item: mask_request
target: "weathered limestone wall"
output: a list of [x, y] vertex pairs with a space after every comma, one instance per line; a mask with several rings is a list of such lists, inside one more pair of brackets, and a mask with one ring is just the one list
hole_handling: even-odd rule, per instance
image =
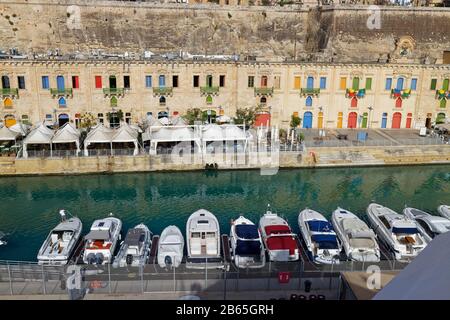
[[[329, 167], [385, 165], [450, 164], [450, 146], [444, 146], [370, 147], [335, 148], [309, 148], [306, 153], [280, 153], [279, 162], [279, 168], [306, 168]], [[200, 161], [190, 165], [177, 162], [172, 163], [163, 156], [145, 156], [88, 157], [72, 158], [32, 158], [28, 159], [0, 158], [0, 176], [15, 175], [77, 174], [160, 171], [203, 170], [205, 165]], [[213, 158], [209, 158], [206, 163], [218, 162], [219, 169], [264, 169], [271, 172], [276, 173], [276, 162], [267, 159], [258, 163], [246, 157], [241, 164], [229, 164], [221, 162], [220, 158], [224, 159], [222, 155], [217, 155]]]
[[443, 50], [450, 50], [450, 8], [380, 8], [381, 29], [369, 29], [366, 24], [371, 14], [366, 6], [343, 6], [308, 9], [289, 6], [277, 7], [255, 7], [207, 5], [160, 4], [133, 2], [74, 0], [2, 0], [0, 4], [0, 38], [3, 49], [17, 47], [23, 52], [45, 52], [49, 49], [59, 48], [64, 53], [102, 49], [119, 52], [148, 50], [162, 52], [183, 50], [198, 54], [229, 54], [254, 55], [268, 59], [284, 58], [315, 59], [327, 61], [353, 61], [357, 62], [376, 61], [382, 55], [390, 55], [392, 59], [398, 58], [398, 40], [406, 36], [413, 37], [414, 47], [409, 57], [417, 62], [428, 56], [432, 62], [441, 62]]

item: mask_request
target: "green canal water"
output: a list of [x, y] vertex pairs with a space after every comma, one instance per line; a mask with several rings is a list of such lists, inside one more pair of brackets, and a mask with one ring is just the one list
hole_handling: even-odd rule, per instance
[[294, 230], [298, 232], [297, 215], [302, 208], [309, 207], [317, 210], [328, 217], [338, 205], [365, 217], [365, 208], [373, 200], [399, 211], [407, 204], [435, 213], [438, 204], [450, 202], [450, 166], [417, 166], [407, 167], [344, 168], [282, 170], [272, 176], [262, 176], [258, 170], [240, 171], [223, 171], [213, 174], [204, 172], [148, 173], [78, 176], [12, 177], [0, 177], [0, 230], [10, 233], [7, 246], [0, 246], [0, 259], [35, 261], [38, 249], [48, 233], [59, 221], [58, 209], [63, 208], [82, 218], [84, 233], [88, 232], [90, 226], [95, 219], [101, 218], [112, 212], [123, 221], [124, 231], [143, 221], [157, 235], [168, 225], [177, 225], [184, 232], [188, 216], [199, 208], [204, 208], [214, 213], [220, 222], [221, 233], [229, 233], [229, 220], [242, 214], [257, 223], [269, 202], [275, 211], [287, 218]]

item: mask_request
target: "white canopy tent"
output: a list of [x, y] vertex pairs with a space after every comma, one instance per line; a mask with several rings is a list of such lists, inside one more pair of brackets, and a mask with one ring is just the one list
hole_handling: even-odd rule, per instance
[[88, 147], [92, 144], [106, 143], [110, 145], [110, 149], [112, 153], [112, 138], [114, 134], [114, 130], [109, 128], [104, 127], [103, 124], [98, 124], [100, 125], [95, 126], [88, 134], [85, 140], [84, 141], [84, 154], [85, 156], [89, 156], [89, 152]]
[[23, 142], [23, 157], [27, 159], [28, 155], [27, 149], [28, 145], [33, 145], [38, 144], [47, 145], [47, 143], [50, 147], [50, 156], [52, 152], [52, 148], [51, 141], [54, 134], [53, 130], [52, 130], [47, 127], [46, 127], [44, 123], [41, 123], [38, 127], [31, 131], [26, 137]]
[[76, 145], [76, 154], [78, 155], [80, 151], [80, 143], [79, 141], [80, 137], [80, 133], [78, 129], [72, 124], [68, 122], [62, 126], [55, 134], [52, 139], [52, 144], [66, 144], [75, 143]]
[[235, 125], [224, 125], [210, 124], [202, 127], [202, 143], [204, 152], [205, 154], [208, 150], [207, 146], [208, 142], [213, 142], [216, 147], [218, 142], [222, 142], [226, 144], [230, 142], [236, 141], [237, 143], [241, 142], [243, 150], [244, 152], [247, 146], [247, 142], [252, 136], [247, 136], [246, 132], [242, 129]]
[[186, 142], [193, 141], [199, 149], [201, 148], [200, 137], [198, 133], [188, 126], [164, 126], [160, 127], [149, 127], [143, 135], [143, 141], [151, 141], [150, 149], [150, 153], [156, 154], [156, 151], [158, 143], [171, 142]]
[[14, 132], [16, 132], [25, 137], [30, 130], [30, 127], [31, 126], [20, 123], [17, 123], [13, 125], [8, 129]]
[[138, 140], [138, 132], [127, 124], [126, 123], [122, 123], [120, 127], [116, 129], [112, 137], [111, 142], [114, 143], [132, 143], [134, 144], [134, 148], [133, 155], [138, 155], [139, 153]]
[[0, 129], [0, 141], [15, 141], [21, 134], [18, 132], [13, 131], [8, 128], [9, 127], [3, 126]]

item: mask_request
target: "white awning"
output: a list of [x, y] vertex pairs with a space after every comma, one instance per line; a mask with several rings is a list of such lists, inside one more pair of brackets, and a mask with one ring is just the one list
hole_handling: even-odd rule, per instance
[[80, 150], [79, 145], [80, 131], [74, 127], [71, 123], [68, 122], [62, 126], [55, 134], [52, 139], [52, 143], [56, 144], [61, 143], [75, 143], [77, 147], [77, 154]]
[[210, 124], [203, 127], [202, 136], [203, 141], [226, 141], [243, 140], [247, 140], [247, 137], [244, 131], [235, 125], [224, 125], [220, 126], [215, 124]]
[[29, 133], [24, 140], [23, 145], [23, 157], [26, 158], [28, 157], [27, 149], [27, 145], [32, 144], [49, 144], [51, 147], [51, 140], [54, 134], [53, 130], [50, 129], [45, 126], [43, 122], [40, 125]]
[[21, 134], [17, 132], [15, 132], [11, 130], [5, 126], [4, 126], [0, 128], [0, 141], [15, 141]]
[[31, 126], [20, 123], [17, 123], [13, 125], [8, 129], [14, 132], [16, 132], [25, 137], [30, 130], [30, 127]]
[[150, 141], [165, 142], [188, 141], [195, 141], [195, 140], [199, 141], [200, 137], [195, 133], [193, 129], [185, 126], [168, 126], [166, 127], [152, 127], [148, 129], [145, 134], [145, 139], [143, 135], [143, 140], [145, 141], [152, 140]]
[[103, 124], [98, 124], [100, 125], [95, 126], [88, 134], [84, 142], [84, 150], [85, 156], [89, 156], [88, 150], [88, 146], [94, 143], [107, 143], [111, 144], [112, 142], [112, 138], [114, 134], [114, 130], [104, 127]]

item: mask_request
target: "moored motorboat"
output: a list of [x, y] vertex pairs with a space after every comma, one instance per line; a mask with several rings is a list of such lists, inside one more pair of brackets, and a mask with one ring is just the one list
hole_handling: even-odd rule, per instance
[[250, 220], [242, 216], [232, 222], [230, 230], [230, 239], [232, 260], [238, 268], [262, 268], [265, 264], [265, 251], [261, 236], [257, 226]]
[[111, 263], [113, 258], [116, 246], [120, 238], [120, 234], [122, 226], [121, 219], [110, 216], [103, 219], [95, 220], [92, 225], [89, 233], [85, 237], [85, 244], [83, 256], [83, 262], [87, 264], [96, 264], [98, 265]]
[[437, 209], [439, 214], [443, 217], [449, 219], [450, 219], [450, 206], [448, 205], [439, 205]]
[[341, 246], [331, 223], [320, 213], [311, 209], [306, 208], [299, 213], [298, 220], [300, 231], [306, 246], [308, 256], [313, 262], [325, 264], [336, 264], [340, 263], [340, 258]]
[[46, 239], [43, 243], [37, 255], [38, 264], [43, 265], [66, 265], [72, 256], [80, 239], [82, 228], [82, 223], [80, 219], [76, 217], [67, 218], [68, 211], [60, 210], [59, 213], [61, 217], [61, 221], [48, 235]]
[[393, 254], [396, 260], [409, 261], [415, 257], [426, 247], [427, 243], [424, 237], [420, 232], [415, 221], [403, 215], [401, 215], [391, 209], [375, 203], [373, 203], [368, 206], [367, 211], [368, 218], [380, 241], [384, 242], [388, 248]]
[[260, 218], [259, 227], [263, 241], [268, 252], [270, 261], [295, 261], [299, 260], [300, 252], [296, 235], [292, 231], [287, 221], [271, 211], [269, 206], [265, 214]]
[[450, 220], [441, 216], [435, 216], [428, 213], [424, 211], [414, 208], [410, 207], [406, 207], [403, 211], [404, 215], [413, 220], [417, 221], [417, 227], [428, 243], [434, 238], [440, 234], [450, 231]]
[[200, 209], [193, 213], [188, 219], [186, 227], [187, 255], [187, 267], [196, 268], [216, 268], [222, 266], [222, 262], [220, 250], [220, 230], [217, 218], [210, 212], [204, 209]]
[[173, 225], [172, 225], [165, 228], [161, 234], [158, 245], [158, 251], [157, 258], [159, 266], [163, 268], [170, 267], [178, 267], [181, 263], [183, 258], [184, 246], [184, 238], [179, 228]]
[[137, 225], [133, 228], [128, 230], [127, 234], [124, 240], [121, 244], [119, 251], [115, 258], [114, 257], [113, 267], [122, 267], [127, 266], [136, 267], [143, 266], [147, 263], [152, 239], [152, 233], [147, 226], [141, 223]]
[[6, 245], [7, 243], [6, 239], [5, 241], [6, 235], [4, 232], [0, 231], [0, 245]]
[[380, 261], [380, 249], [376, 239], [376, 234], [369, 228], [365, 222], [349, 211], [339, 207], [333, 212], [331, 220], [335, 231], [338, 237], [341, 241], [342, 246], [348, 259], [361, 262], [376, 262]]

